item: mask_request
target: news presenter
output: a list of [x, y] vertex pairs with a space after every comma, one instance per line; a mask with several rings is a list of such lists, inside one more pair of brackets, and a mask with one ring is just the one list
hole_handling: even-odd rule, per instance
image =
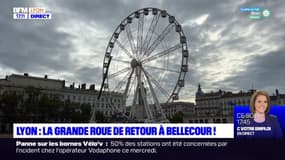
[[270, 99], [267, 92], [263, 91], [256, 91], [252, 96], [251, 98], [250, 105], [251, 112], [253, 113], [253, 116], [251, 120], [251, 125], [254, 127], [271, 127], [271, 130], [269, 131], [255, 131], [254, 137], [257, 138], [281, 138], [283, 137], [279, 122], [278, 123], [278, 119], [276, 116], [268, 114], [268, 113], [270, 109]]

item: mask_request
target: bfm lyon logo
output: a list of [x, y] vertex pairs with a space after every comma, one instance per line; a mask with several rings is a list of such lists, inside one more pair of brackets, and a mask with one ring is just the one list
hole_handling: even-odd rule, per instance
[[52, 14], [48, 12], [46, 12], [46, 9], [42, 7], [22, 8], [24, 7], [16, 7], [14, 8], [13, 9], [13, 19], [51, 19]]

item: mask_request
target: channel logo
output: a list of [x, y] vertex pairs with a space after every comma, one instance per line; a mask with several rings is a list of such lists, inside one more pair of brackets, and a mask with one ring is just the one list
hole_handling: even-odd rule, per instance
[[268, 9], [264, 9], [262, 13], [263, 17], [265, 17], [265, 18], [269, 17], [271, 13], [270, 12]]
[[270, 15], [271, 14], [269, 10], [267, 9], [262, 9], [258, 7], [241, 7], [240, 9], [240, 13], [241, 12], [249, 13], [248, 18], [254, 20], [258, 20], [264, 18], [268, 18]]
[[41, 7], [31, 7], [29, 8], [25, 7], [27, 8], [19, 7], [14, 7], [13, 10], [13, 19], [36, 19], [38, 20], [43, 19], [45, 20], [50, 19], [52, 18], [52, 14], [49, 12], [47, 12], [45, 8]]

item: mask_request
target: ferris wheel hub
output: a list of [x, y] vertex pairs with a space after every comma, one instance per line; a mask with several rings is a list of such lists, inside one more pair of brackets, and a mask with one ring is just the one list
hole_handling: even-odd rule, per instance
[[142, 66], [142, 64], [139, 60], [138, 62], [135, 58], [133, 59], [132, 59], [131, 63], [131, 67], [134, 68], [139, 67], [137, 66]]

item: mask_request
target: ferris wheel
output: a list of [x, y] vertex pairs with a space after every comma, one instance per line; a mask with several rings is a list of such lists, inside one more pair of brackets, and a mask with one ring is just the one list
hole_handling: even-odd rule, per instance
[[[168, 103], [179, 99], [179, 93], [182, 87], [184, 87], [185, 76], [188, 70], [188, 50], [186, 37], [181, 26], [177, 21], [174, 16], [168, 14], [166, 10], [161, 10], [157, 8], [144, 8], [135, 11], [121, 21], [112, 35], [107, 45], [103, 65], [103, 80], [99, 95], [103, 92], [108, 93], [120, 93], [124, 98], [123, 106], [130, 108], [130, 112], [129, 117], [139, 121], [158, 122], [168, 121], [161, 107], [161, 103]], [[117, 108], [114, 103], [112, 107]]]

